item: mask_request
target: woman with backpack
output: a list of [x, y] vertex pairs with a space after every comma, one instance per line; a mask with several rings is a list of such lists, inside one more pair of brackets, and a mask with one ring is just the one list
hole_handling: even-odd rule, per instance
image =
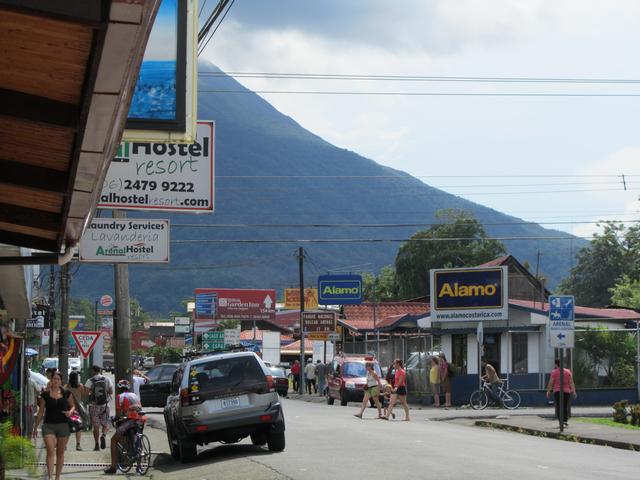
[[[76, 371], [72, 371], [69, 375], [69, 381], [67, 385], [65, 385], [65, 389], [71, 393], [77, 410], [80, 414], [84, 424], [87, 422], [87, 418], [86, 411], [83, 404], [83, 399], [85, 390], [83, 385], [80, 382], [80, 374]], [[75, 433], [76, 441], [76, 451], [82, 451], [81, 442], [82, 430], [78, 429]]]

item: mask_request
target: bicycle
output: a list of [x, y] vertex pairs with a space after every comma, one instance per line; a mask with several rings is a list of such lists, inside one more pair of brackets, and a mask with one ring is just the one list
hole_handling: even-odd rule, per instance
[[117, 468], [124, 473], [128, 473], [135, 463], [137, 473], [141, 475], [145, 475], [149, 469], [151, 461], [151, 453], [150, 442], [148, 438], [143, 432], [146, 419], [140, 411], [141, 418], [135, 421], [135, 426], [127, 434], [124, 440], [124, 444], [117, 442]]
[[498, 389], [497, 396], [492, 390], [492, 385], [484, 379], [480, 388], [480, 389], [473, 392], [470, 397], [470, 404], [473, 409], [477, 410], [481, 410], [487, 407], [490, 398], [494, 399], [507, 409], [512, 410], [519, 407], [521, 400], [519, 393], [514, 390], [509, 390], [505, 379], [499, 379], [502, 381], [498, 384]]

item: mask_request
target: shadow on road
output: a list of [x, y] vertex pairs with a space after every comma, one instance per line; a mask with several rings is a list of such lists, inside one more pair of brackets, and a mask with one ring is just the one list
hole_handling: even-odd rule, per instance
[[269, 451], [266, 446], [262, 447], [248, 444], [240, 444], [212, 446], [198, 447], [199, 452], [196, 461], [185, 464], [171, 457], [171, 455], [162, 453], [157, 455], [153, 463], [155, 469], [166, 473], [185, 469], [185, 468], [201, 466], [204, 464], [211, 464], [241, 458], [261, 456], [266, 456], [279, 453]]

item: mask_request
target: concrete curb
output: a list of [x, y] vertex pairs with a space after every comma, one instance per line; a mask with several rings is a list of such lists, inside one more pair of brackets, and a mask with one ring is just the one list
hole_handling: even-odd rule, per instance
[[604, 446], [626, 450], [636, 451], [640, 451], [640, 444], [628, 442], [623, 442], [612, 440], [606, 440], [598, 438], [582, 436], [573, 434], [568, 434], [557, 432], [551, 432], [527, 427], [508, 425], [500, 423], [483, 420], [476, 420], [473, 425], [481, 427], [492, 428], [542, 437], [574, 442]]

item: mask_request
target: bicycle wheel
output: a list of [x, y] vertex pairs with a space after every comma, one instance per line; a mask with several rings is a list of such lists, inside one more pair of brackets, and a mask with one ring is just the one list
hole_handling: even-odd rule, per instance
[[136, 472], [141, 475], [145, 475], [149, 469], [151, 462], [151, 451], [149, 439], [146, 435], [142, 434], [139, 439], [138, 443], [136, 463]]
[[128, 473], [132, 466], [132, 461], [129, 454], [130, 448], [125, 441], [124, 445], [118, 441], [117, 446], [117, 468], [124, 473]]
[[505, 408], [512, 410], [518, 408], [520, 404], [521, 400], [520, 396], [518, 392], [514, 390], [507, 390], [504, 394], [503, 399], [502, 397], [502, 402]]
[[472, 393], [470, 399], [470, 404], [472, 408], [476, 410], [480, 410], [486, 408], [488, 402], [488, 398], [486, 393], [482, 390], [477, 390]]

